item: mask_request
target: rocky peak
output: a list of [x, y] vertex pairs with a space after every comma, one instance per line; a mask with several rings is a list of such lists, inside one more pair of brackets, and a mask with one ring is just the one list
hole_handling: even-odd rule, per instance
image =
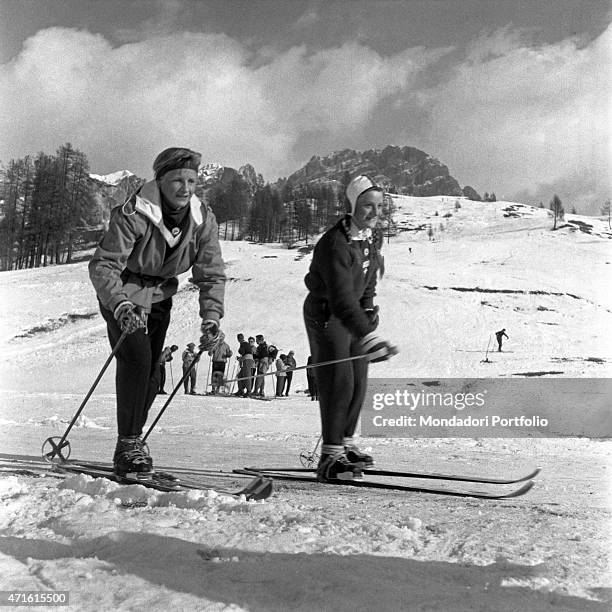
[[462, 190], [456, 179], [450, 175], [448, 168], [438, 160], [424, 152], [413, 147], [388, 146], [381, 150], [374, 149], [361, 152], [350, 149], [341, 150], [325, 157], [313, 156], [304, 167], [288, 177], [287, 183], [294, 185], [316, 182], [341, 182], [347, 173], [352, 176], [363, 173], [387, 188], [394, 188], [398, 193], [421, 196], [446, 195], [462, 196]]

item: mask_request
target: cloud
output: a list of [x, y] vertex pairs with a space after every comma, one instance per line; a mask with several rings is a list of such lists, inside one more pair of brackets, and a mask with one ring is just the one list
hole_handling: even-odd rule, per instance
[[179, 33], [156, 36], [114, 47], [100, 35], [64, 28], [49, 28], [30, 38], [17, 58], [0, 68], [0, 91], [5, 93], [0, 109], [1, 159], [54, 149], [67, 140], [85, 152], [98, 173], [126, 167], [142, 175], [149, 175], [151, 160], [160, 149], [181, 143], [201, 151], [205, 160], [237, 166], [249, 162], [271, 179], [298, 168], [292, 156], [295, 143], [306, 133], [321, 130], [336, 134], [361, 128], [382, 98], [407, 87], [413, 77], [437, 56], [420, 49], [384, 58], [364, 45], [349, 44], [312, 53], [298, 46], [270, 57], [264, 65], [255, 63], [250, 49], [223, 34]]
[[62, 27], [42, 30], [26, 41], [20, 55], [0, 68], [0, 160], [51, 150], [68, 141], [88, 154], [93, 172], [104, 173], [127, 168], [142, 176], [150, 176], [152, 159], [166, 146], [186, 145], [202, 152], [204, 160], [237, 167], [249, 162], [270, 181], [294, 171], [313, 154], [324, 155], [347, 146], [364, 150], [389, 144], [418, 146], [443, 161], [462, 184], [470, 184], [481, 192], [494, 190], [499, 198], [578, 177], [591, 175], [597, 184], [594, 193], [609, 189], [610, 84], [601, 76], [609, 73], [611, 28], [582, 48], [573, 38], [544, 46], [530, 43], [531, 33], [507, 28], [484, 34], [464, 49], [409, 47], [394, 54], [381, 54], [363, 42], [351, 41], [335, 47], [315, 49], [302, 45], [283, 50], [252, 48], [224, 34], [169, 31], [177, 5], [173, 0], [144, 36], [115, 46], [101, 35]]
[[466, 59], [456, 66], [447, 80], [422, 93], [420, 102], [429, 109], [429, 132], [425, 142], [464, 181], [475, 179], [477, 188], [507, 195], [579, 175], [585, 170], [598, 181], [604, 181], [603, 189], [610, 189], [604, 178], [610, 176], [610, 82], [602, 75], [609, 75], [612, 28], [608, 28], [601, 36], [582, 49], [574, 39], [539, 46], [524, 42], [524, 33], [503, 29], [476, 40], [468, 51]]
[[293, 29], [297, 31], [298, 30], [307, 29], [312, 27], [317, 24], [320, 18], [318, 10], [318, 6], [314, 5], [306, 10], [296, 21], [293, 25]]
[[137, 28], [126, 28], [119, 26], [114, 30], [114, 37], [121, 42], [131, 42], [143, 40], [156, 36], [169, 35], [177, 30], [181, 15], [185, 9], [183, 0], [149, 0], [147, 7], [148, 12], [151, 16], [139, 23]]

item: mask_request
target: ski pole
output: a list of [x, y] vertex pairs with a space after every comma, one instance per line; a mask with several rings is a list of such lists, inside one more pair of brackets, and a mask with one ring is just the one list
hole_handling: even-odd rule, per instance
[[[291, 368], [286, 371], [292, 371], [292, 372], [305, 369], [311, 369], [335, 364], [363, 359], [367, 359], [370, 360], [379, 356], [375, 353], [372, 354], [368, 354], [355, 356], [308, 365]], [[246, 380], [252, 377], [243, 377], [239, 378], [236, 378], [224, 381], [224, 384]], [[257, 373], [256, 376], [272, 376], [277, 373], [273, 371], [261, 374]]]
[[190, 365], [185, 370], [182, 377], [160, 410], [160, 411], [146, 433], [141, 439], [144, 443], [148, 437], [176, 394], [184, 382], [189, 376], [191, 371], [197, 364], [204, 350], [199, 350], [196, 354], [194, 359]]
[[320, 435], [318, 439], [314, 449], [310, 452], [302, 451], [300, 454], [300, 461], [304, 467], [312, 468], [319, 458], [320, 457], [317, 453], [319, 446], [322, 441], [322, 435]]
[[172, 386], [174, 386], [173, 371], [172, 367], [172, 363], [170, 361], [170, 368], [171, 378], [171, 382]]
[[[59, 440], [59, 442], [55, 443], [56, 437], [49, 437], [43, 444], [43, 458], [50, 463], [57, 455], [63, 461], [67, 460], [70, 454], [70, 446], [67, 437], [83, 410], [109, 365], [121, 346], [127, 334], [124, 330], [116, 343], [98, 375], [89, 390], [64, 433]], [[65, 457], [62, 453], [62, 449], [67, 446], [68, 448], [68, 453]], [[45, 446], [47, 443], [51, 446], [51, 450], [45, 453]]]

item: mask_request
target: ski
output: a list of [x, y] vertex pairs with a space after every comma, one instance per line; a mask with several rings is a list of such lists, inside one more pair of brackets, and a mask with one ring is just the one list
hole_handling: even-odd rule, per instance
[[[365, 475], [405, 478], [439, 480], [487, 484], [514, 484], [531, 480], [540, 473], [540, 468], [535, 468], [531, 473], [513, 478], [501, 478], [482, 476], [475, 476], [433, 472], [415, 471], [396, 471], [380, 469], [366, 468], [362, 470]], [[264, 467], [247, 467], [245, 469], [257, 472], [277, 472], [300, 473], [311, 473], [316, 471], [316, 468]]]
[[259, 500], [266, 499], [273, 493], [273, 483], [269, 477], [261, 477], [257, 475], [242, 489], [234, 491], [219, 489], [212, 486], [205, 486], [195, 481], [166, 472], [154, 471], [149, 479], [116, 475], [111, 467], [85, 462], [81, 463], [69, 462], [56, 464], [56, 468], [90, 475], [94, 477], [104, 477], [122, 484], [137, 484], [167, 492], [191, 490], [203, 490], [212, 489], [219, 493], [237, 498], [243, 496], [248, 500]]
[[[36, 461], [15, 459], [7, 460], [0, 458], [0, 461], [3, 465], [2, 471], [17, 473], [21, 472], [24, 476], [29, 471], [50, 476], [64, 475], [68, 473], [77, 474], [84, 474], [97, 478], [105, 478], [121, 484], [137, 484], [166, 493], [179, 491], [200, 490], [212, 489], [221, 494], [237, 498], [243, 496], [248, 500], [256, 500], [267, 499], [273, 492], [272, 478], [255, 476], [244, 488], [237, 490], [231, 490], [221, 489], [212, 485], [205, 485], [194, 480], [167, 472], [153, 472], [150, 478], [144, 479], [127, 476], [118, 476], [110, 466], [96, 463], [71, 461], [50, 464]], [[223, 472], [211, 472], [210, 474], [223, 475]]]
[[215, 478], [233, 476], [233, 472], [228, 472], [221, 470], [213, 470], [167, 467], [155, 470], [151, 478], [147, 480], [132, 478], [118, 477], [109, 464], [86, 461], [47, 462], [33, 457], [23, 457], [3, 456], [0, 452], [0, 472], [13, 473], [22, 475], [63, 477], [68, 473], [82, 473], [97, 477], [103, 477], [121, 484], [140, 484], [147, 487], [170, 491], [203, 490], [212, 489], [219, 493], [235, 497], [245, 496], [249, 500], [258, 500], [267, 499], [273, 492], [273, 483], [270, 477], [261, 478], [255, 477], [243, 488], [238, 490], [231, 490], [219, 488], [213, 483], [206, 485], [196, 479], [188, 476], [196, 476]]
[[[363, 480], [347, 480], [335, 482], [331, 486], [348, 486], [357, 488], [387, 490], [405, 492], [412, 492], [459, 497], [467, 497], [485, 499], [504, 499], [518, 497], [528, 492], [534, 485], [533, 481], [528, 481], [519, 488], [504, 492], [465, 490], [456, 489], [451, 487], [440, 487], [421, 485], [409, 485]], [[258, 472], [248, 469], [235, 469], [234, 473], [256, 476], [269, 477], [274, 479], [315, 484], [320, 484], [314, 475], [309, 475], [302, 473], [294, 473], [271, 471], [262, 471]]]

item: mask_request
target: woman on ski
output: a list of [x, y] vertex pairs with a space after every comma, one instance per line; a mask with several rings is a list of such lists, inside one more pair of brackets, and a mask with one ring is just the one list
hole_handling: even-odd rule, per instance
[[313, 360], [313, 364], [363, 355], [363, 359], [348, 361], [313, 369], [319, 396], [323, 443], [321, 457], [317, 470], [317, 478], [322, 482], [332, 482], [359, 477], [363, 467], [373, 465], [372, 457], [360, 451], [352, 442], [367, 387], [368, 354], [376, 361], [386, 360], [397, 351], [392, 345], [375, 334], [378, 323], [378, 311], [373, 302], [376, 291], [377, 274], [381, 261], [374, 233], [383, 204], [383, 191], [367, 177], [359, 175], [349, 183], [346, 190], [348, 213], [321, 237], [314, 250], [313, 257], [305, 282], [309, 291], [304, 304], [304, 318]]
[[224, 313], [224, 294], [225, 278], [216, 220], [210, 208], [195, 196], [201, 154], [185, 148], [169, 148], [159, 154], [153, 164], [155, 179], [146, 183], [122, 205], [112, 209], [108, 228], [89, 265], [90, 278], [96, 291], [101, 312], [107, 324], [108, 335], [112, 348], [126, 334], [117, 353], [116, 385], [118, 437], [113, 460], [115, 472], [120, 475], [137, 472], [146, 477], [152, 470], [153, 461], [140, 437], [159, 384], [159, 370], [157, 366], [170, 320], [172, 297], [177, 291], [179, 274], [192, 270], [192, 282], [199, 287], [199, 313], [202, 320], [200, 350], [211, 350], [223, 337], [218, 324]]

